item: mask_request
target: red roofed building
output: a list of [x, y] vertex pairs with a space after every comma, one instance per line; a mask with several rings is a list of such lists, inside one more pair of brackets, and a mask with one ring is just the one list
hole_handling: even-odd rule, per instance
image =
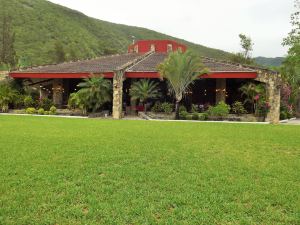
[[[25, 79], [29, 85], [34, 86], [40, 89], [41, 95], [52, 98], [55, 104], [60, 106], [66, 103], [70, 93], [77, 91], [77, 85], [83, 78], [95, 75], [103, 75], [108, 79], [113, 79], [113, 103], [112, 110], [114, 118], [121, 118], [124, 105], [134, 107], [132, 102], [128, 94], [131, 82], [134, 80], [143, 78], [156, 79], [161, 78], [156, 68], [167, 57], [169, 52], [176, 51], [186, 51], [187, 47], [174, 41], [166, 40], [140, 40], [128, 47], [128, 53], [117, 55], [106, 56], [88, 60], [36, 67], [10, 73], [11, 77], [17, 79]], [[280, 92], [278, 87], [280, 84], [280, 78], [278, 74], [274, 72], [235, 64], [203, 57], [202, 60], [204, 65], [208, 68], [210, 72], [200, 77], [195, 83], [190, 94], [186, 100], [188, 104], [213, 104], [220, 101], [225, 101], [230, 104], [241, 98], [238, 91], [239, 87], [250, 80], [254, 80], [266, 83], [271, 107], [268, 120], [276, 123], [279, 119], [279, 114]], [[164, 90], [166, 91], [165, 81], [159, 80]], [[165, 99], [168, 100], [167, 93]]]

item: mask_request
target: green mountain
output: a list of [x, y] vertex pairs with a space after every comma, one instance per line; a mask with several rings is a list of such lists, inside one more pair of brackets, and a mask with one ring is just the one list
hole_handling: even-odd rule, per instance
[[127, 47], [132, 41], [132, 35], [137, 39], [170, 39], [179, 41], [187, 45], [198, 54], [203, 56], [224, 59], [229, 59], [231, 54], [224, 51], [210, 48], [185, 41], [157, 32], [148, 29], [111, 23], [89, 17], [77, 11], [43, 0], [0, 0], [0, 13], [1, 19], [4, 12], [11, 16], [16, 39], [15, 46], [18, 55], [22, 60], [24, 64], [29, 66], [47, 64], [54, 62], [54, 49], [57, 43], [61, 43], [66, 54], [67, 58], [66, 60], [90, 58], [107, 54], [126, 52]]
[[285, 57], [266, 58], [268, 57], [257, 57], [254, 59], [257, 64], [264, 66], [271, 67], [269, 66], [273, 67], [272, 66], [278, 67], [281, 66], [282, 62], [283, 64], [284, 58]]

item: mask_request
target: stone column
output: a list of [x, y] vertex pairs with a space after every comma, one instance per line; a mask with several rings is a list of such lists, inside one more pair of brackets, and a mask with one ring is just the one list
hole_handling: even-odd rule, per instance
[[217, 104], [222, 101], [226, 102], [226, 79], [216, 79], [216, 104]]
[[276, 82], [272, 80], [271, 80], [266, 84], [267, 94], [267, 99], [270, 105], [270, 108], [266, 118], [266, 121], [272, 123], [272, 124], [276, 124], [279, 123], [280, 117], [280, 86], [276, 84]]
[[62, 106], [63, 98], [63, 80], [61, 79], [54, 79], [53, 82], [53, 101], [54, 105], [59, 107]]
[[114, 73], [113, 82], [113, 119], [120, 119], [122, 118], [122, 114], [123, 94], [123, 71], [118, 71]]

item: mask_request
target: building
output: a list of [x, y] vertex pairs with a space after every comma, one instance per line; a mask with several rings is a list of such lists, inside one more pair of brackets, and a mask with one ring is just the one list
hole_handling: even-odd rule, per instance
[[[10, 77], [17, 79], [25, 79], [28, 84], [39, 88], [42, 96], [47, 96], [53, 99], [54, 103], [59, 106], [65, 104], [68, 98], [69, 94], [77, 90], [77, 85], [82, 78], [88, 77], [94, 75], [103, 75], [105, 78], [113, 80], [113, 104], [112, 106], [113, 118], [118, 119], [122, 117], [123, 101], [129, 106], [135, 104], [129, 99], [128, 92], [130, 85], [133, 80], [145, 78], [152, 79], [159, 79], [160, 77], [156, 67], [167, 57], [169, 52], [178, 50], [182, 51], [186, 51], [187, 47], [174, 41], [166, 40], [140, 40], [128, 47], [128, 52], [124, 54], [101, 57], [94, 59], [70, 62], [54, 65], [49, 65], [26, 69], [21, 71], [15, 71], [10, 73]], [[190, 94], [190, 101], [198, 103], [205, 103], [205, 101], [211, 104], [221, 101], [225, 101], [231, 103], [241, 97], [237, 95], [239, 86], [251, 80], [266, 83], [268, 100], [271, 106], [270, 111], [267, 117], [268, 122], [277, 123], [279, 119], [280, 95], [280, 76], [275, 72], [240, 65], [208, 58], [203, 58], [203, 64], [209, 69], [209, 73], [202, 76], [195, 84]], [[160, 81], [162, 86], [166, 83], [164, 81]]]

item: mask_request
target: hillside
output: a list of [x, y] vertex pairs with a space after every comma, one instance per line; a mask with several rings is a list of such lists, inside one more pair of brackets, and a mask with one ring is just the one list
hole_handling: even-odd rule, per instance
[[114, 53], [120, 53], [126, 51], [127, 46], [132, 42], [132, 35], [139, 39], [171, 39], [176, 40], [188, 45], [189, 47], [200, 55], [223, 59], [229, 59], [230, 53], [215, 49], [209, 48], [171, 37], [167, 35], [146, 29], [142, 28], [116, 24], [91, 18], [81, 13], [44, 0], [0, 0], [0, 14], [3, 14], [4, 10], [12, 17], [14, 30], [16, 35], [16, 41], [15, 45], [18, 56], [28, 65], [37, 65], [53, 63], [53, 48], [58, 41], [62, 43], [64, 49], [67, 54], [67, 60], [90, 58], [102, 55]]
[[284, 60], [284, 57], [266, 58], [268, 57], [256, 57], [255, 60], [256, 63], [260, 65], [270, 67], [275, 66], [277, 67], [281, 65]]

